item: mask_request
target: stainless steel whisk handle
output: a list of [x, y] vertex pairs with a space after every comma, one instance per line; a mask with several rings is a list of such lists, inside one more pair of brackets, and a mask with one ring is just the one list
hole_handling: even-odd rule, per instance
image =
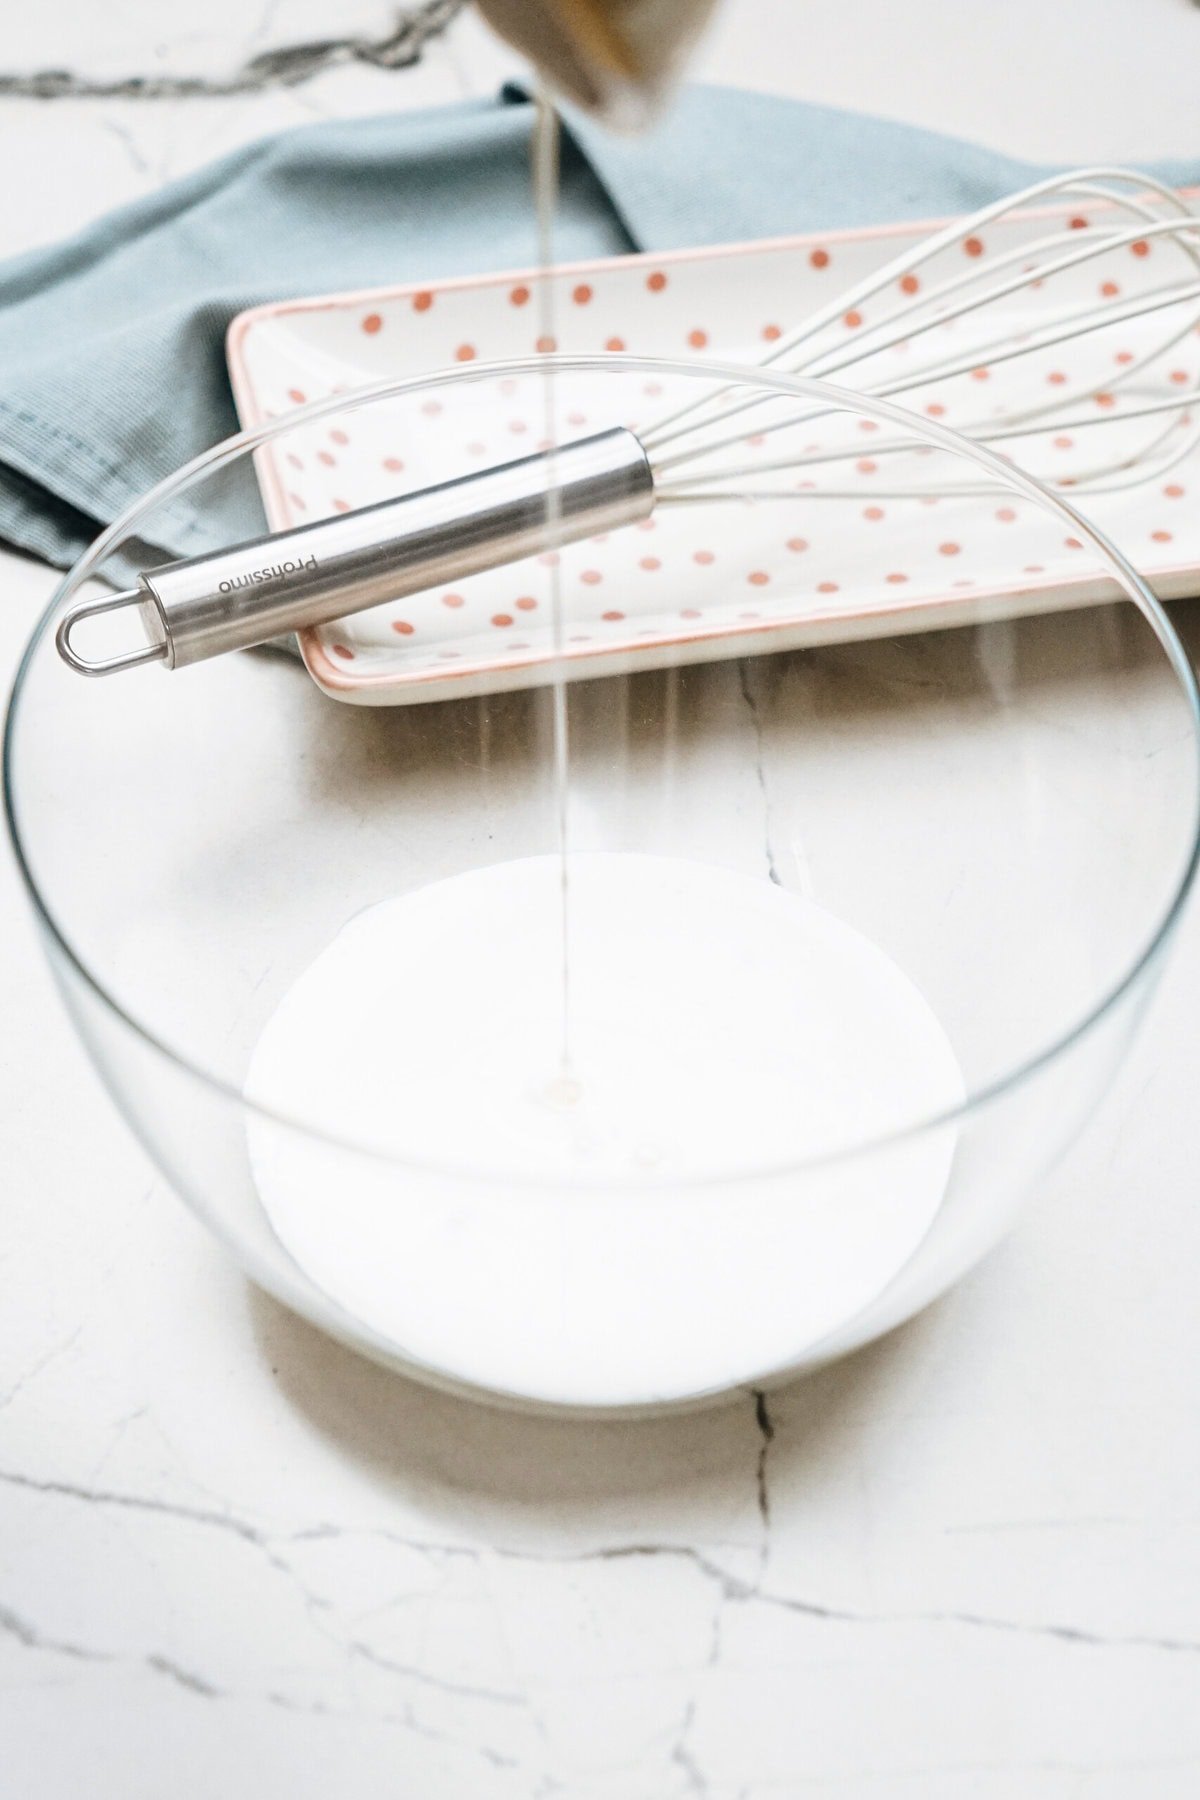
[[[155, 660], [176, 668], [331, 621], [650, 516], [655, 502], [654, 478], [645, 450], [634, 433], [618, 427], [555, 449], [316, 523], [143, 572], [129, 592], [76, 604], [65, 613], [56, 633], [57, 650], [78, 673], [102, 676]], [[152, 641], [125, 655], [90, 661], [72, 644], [72, 632], [80, 620], [126, 608], [141, 608]]]

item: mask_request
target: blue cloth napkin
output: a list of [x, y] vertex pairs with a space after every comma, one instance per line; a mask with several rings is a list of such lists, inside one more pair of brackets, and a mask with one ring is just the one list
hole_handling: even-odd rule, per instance
[[[0, 264], [0, 538], [65, 567], [106, 521], [180, 463], [237, 428], [223, 352], [226, 326], [243, 307], [290, 296], [503, 269], [537, 261], [527, 156], [534, 110], [525, 92], [512, 87], [492, 101], [300, 128], [256, 143], [103, 218], [66, 242]], [[741, 91], [689, 88], [649, 137], [622, 139], [569, 112], [555, 253], [564, 260], [969, 211], [1048, 172], [972, 145], [895, 123]], [[203, 510], [185, 497], [164, 514], [159, 544], [182, 555], [262, 529], [256, 499], [244, 480], [219, 497], [206, 490]], [[1175, 183], [1200, 180], [1200, 159], [1154, 170]]]

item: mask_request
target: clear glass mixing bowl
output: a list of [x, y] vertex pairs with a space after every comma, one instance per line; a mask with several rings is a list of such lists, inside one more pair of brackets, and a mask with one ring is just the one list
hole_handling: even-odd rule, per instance
[[[618, 357], [470, 367], [329, 398], [268, 419], [161, 484], [100, 539], [67, 578], [24, 655], [6, 724], [5, 797], [12, 839], [66, 1007], [117, 1105], [173, 1185], [264, 1288], [340, 1338], [431, 1383], [534, 1407], [620, 1411], [680, 1404], [768, 1382], [856, 1347], [916, 1312], [984, 1253], [1072, 1138], [1114, 1072], [1155, 980], [1197, 863], [1198, 711], [1191, 668], [1168, 619], [1126, 561], [1080, 517], [1003, 461], [887, 404], [757, 370]], [[661, 933], [663, 957], [685, 955], [671, 1020], [633, 988], [614, 1027], [637, 1055], [663, 1030], [695, 1043], [706, 1101], [697, 1156], [587, 1154], [565, 1171], [495, 1146], [481, 1086], [533, 1027], [483, 998], [517, 948], [509, 929], [471, 931], [469, 978], [443, 938], [429, 943], [451, 1023], [413, 1015], [423, 944], [376, 973], [394, 1044], [430, 1102], [426, 1127], [363, 1129], [363, 1108], [317, 1086], [301, 1106], [248, 1096], [255, 1046], [292, 983], [352, 917], [435, 883], [558, 851], [553, 674], [569, 674], [568, 859], [635, 857], [667, 882], [727, 871], [763, 918], [762, 957], [724, 946], [689, 963], [676, 933]], [[239, 653], [169, 674], [154, 666], [90, 684], [66, 668], [53, 647], [61, 611], [105, 575], [197, 550], [240, 517], [251, 536], [263, 492], [274, 524], [353, 506], [511, 454], [518, 421], [532, 445], [544, 428], [548, 369], [554, 422], [565, 436], [687, 408], [692, 427], [738, 402], [738, 475], [712, 482], [664, 473], [656, 520], [369, 615], [309, 646], [311, 661], [386, 706], [337, 704], [279, 650]], [[949, 1103], [887, 1111], [894, 1051], [861, 1015], [816, 1014], [771, 936], [791, 896], [877, 948], [935, 1016], [962, 1073]], [[793, 1044], [850, 1089], [855, 1131], [823, 1136], [813, 1096], [775, 1078]], [[621, 970], [631, 921], [596, 904], [573, 920], [572, 959]], [[285, 1226], [264, 1188], [264, 1159], [318, 1208], [318, 1239]], [[1014, 618], [1003, 591], [1066, 583], [1066, 609]], [[919, 1230], [877, 1255], [914, 1180], [932, 1202]], [[533, 986], [554, 989], [563, 943], [553, 929], [534, 942]], [[636, 1097], [652, 1138], [657, 1096], [654, 1056]], [[937, 610], [909, 608], [908, 595], [941, 580]]]

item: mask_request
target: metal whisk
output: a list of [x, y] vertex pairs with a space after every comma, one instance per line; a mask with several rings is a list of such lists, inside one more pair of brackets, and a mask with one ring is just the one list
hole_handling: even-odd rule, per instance
[[[1190, 453], [1200, 433], [1193, 411], [1200, 388], [1165, 365], [1168, 352], [1200, 325], [1200, 224], [1179, 194], [1138, 172], [1098, 167], [1047, 179], [952, 223], [853, 287], [779, 340], [760, 366], [834, 381], [868, 395], [896, 399], [951, 423], [959, 433], [997, 448], [1048, 484], [1088, 493], [1109, 492], [1160, 477]], [[652, 463], [659, 500], [713, 499], [715, 491], [793, 493], [796, 473], [829, 473], [860, 451], [799, 448], [786, 436], [824, 416], [727, 391], [690, 403], [638, 433]], [[1038, 309], [1015, 331], [1011, 314], [1040, 289], [1093, 276], [1089, 297]], [[1034, 236], [994, 255], [984, 255], [987, 230], [1022, 218], [1033, 223]], [[1091, 459], [1065, 476], [1057, 473], [1053, 454], [1078, 432], [1096, 449]], [[1090, 209], [1038, 234], [1034, 208], [1065, 200]], [[1059, 351], [1091, 340], [1094, 354], [1076, 372], [1057, 366], [1033, 370]], [[750, 433], [759, 448], [769, 439], [787, 455], [732, 459]], [[910, 441], [873, 443], [872, 459], [918, 455]], [[1121, 262], [1152, 277], [1126, 298]], [[1150, 421], [1150, 435], [1131, 455], [1127, 427], [1136, 420]], [[1141, 332], [1139, 348], [1107, 353], [1103, 345]], [[813, 494], [846, 498], [846, 488], [813, 482]], [[939, 493], [977, 493], [982, 488], [939, 481]], [[794, 484], [762, 489], [761, 478], [783, 472]], [[923, 492], [918, 483], [886, 490], [896, 497]], [[1176, 266], [1158, 279], [1165, 252]]]
[[[760, 366], [837, 384], [941, 419], [1053, 487], [1096, 496], [1162, 478], [1200, 442], [1200, 384], [1171, 363], [1171, 349], [1200, 328], [1200, 223], [1179, 194], [1138, 172], [1098, 167], [1046, 179], [943, 228], [781, 336]], [[175, 667], [322, 623], [645, 518], [658, 506], [795, 496], [800, 487], [812, 501], [861, 497], [862, 442], [820, 441], [833, 409], [738, 388], [723, 385], [636, 432], [622, 427], [331, 519], [144, 573], [129, 593], [77, 604], [65, 615], [56, 638], [64, 659], [82, 674], [105, 674], [153, 660]], [[985, 477], [921, 478], [930, 447], [899, 433], [871, 440], [872, 494], [895, 499], [990, 493]], [[136, 650], [91, 661], [71, 642], [74, 625], [93, 613], [138, 609], [144, 629]], [[1080, 437], [1088, 453], [1063, 474], [1060, 453]], [[1018, 241], [992, 251], [986, 235], [999, 227]], [[1062, 222], [1062, 201], [1082, 209]]]

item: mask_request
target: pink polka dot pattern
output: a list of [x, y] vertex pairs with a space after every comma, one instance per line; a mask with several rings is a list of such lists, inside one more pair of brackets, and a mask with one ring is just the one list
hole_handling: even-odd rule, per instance
[[[638, 527], [596, 534], [593, 539], [320, 629], [318, 648], [343, 671], [342, 690], [367, 680], [440, 681], [446, 693], [463, 692], [493, 669], [544, 665], [554, 638], [550, 570], [562, 567], [569, 656], [603, 673], [607, 654], [653, 665], [669, 644], [736, 634], [743, 650], [802, 640], [806, 620], [903, 613], [1023, 585], [1056, 603], [1056, 586], [1087, 581], [1095, 568], [1083, 538], [1027, 502], [918, 491], [923, 469], [910, 455], [892, 455], [893, 428], [863, 416], [763, 430], [751, 414], [731, 442], [786, 498], [774, 506], [661, 508]], [[896, 254], [896, 236], [855, 235], [731, 253], [598, 263], [557, 274], [556, 339], [542, 330], [534, 277], [513, 276], [335, 300], [325, 313], [281, 310], [292, 332], [286, 354], [245, 361], [258, 418], [280, 415], [381, 376], [562, 350], [571, 355], [768, 355], [820, 308], [827, 316], [816, 348], [834, 359], [892, 310], [1001, 257], [1018, 272], [1022, 237], [1000, 220], [948, 244], [928, 265], [894, 276], [890, 297], [853, 298], [854, 288]], [[1154, 360], [1127, 303], [1168, 276], [1163, 248], [1148, 238], [1047, 281], [1027, 262], [1018, 296], [1024, 320], [1073, 302], [1120, 320], [1084, 340], [1040, 347], [1029, 355], [1023, 396], [1045, 411], [1046, 426], [997, 451], [1036, 468], [1106, 522], [1083, 477], [1107, 433], [1134, 430], [1124, 417], [1147, 392], [1189, 400], [1200, 387], [1200, 349], [1190, 334]], [[540, 377], [505, 375], [474, 381], [467, 409], [452, 385], [378, 410], [291, 424], [289, 443], [275, 446], [272, 508], [285, 522], [317, 519], [528, 453], [549, 441]], [[1010, 408], [1012, 364], [985, 361], [987, 336], [962, 319], [949, 324], [943, 362], [961, 364], [958, 373], [900, 393], [900, 405], [971, 430]], [[1123, 500], [1122, 528], [1147, 571], [1200, 564], [1200, 518], [1192, 525], [1193, 464], [1190, 455]], [[573, 374], [560, 385], [554, 413], [558, 441], [624, 423], [638, 430], [687, 402], [676, 378], [639, 371], [595, 382]], [[923, 347], [913, 338], [880, 351], [880, 383], [911, 373]], [[324, 355], [307, 361], [290, 347], [310, 325]], [[1088, 231], [1086, 215], [1060, 209], [1054, 228]], [[777, 469], [778, 451], [806, 456], [809, 466]], [[927, 466], [931, 482], [951, 473], [943, 454]]]

